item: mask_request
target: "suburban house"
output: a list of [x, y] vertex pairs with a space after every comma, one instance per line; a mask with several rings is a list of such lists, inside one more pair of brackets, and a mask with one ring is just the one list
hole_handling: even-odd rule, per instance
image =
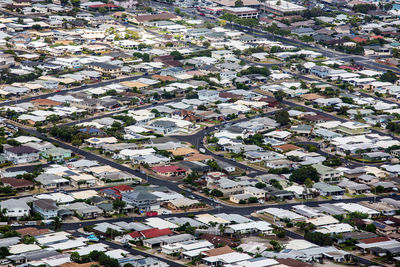
[[316, 169], [320, 176], [320, 181], [327, 182], [332, 182], [338, 180], [341, 176], [341, 172], [330, 167], [320, 164], [315, 164], [312, 166]]
[[139, 209], [140, 212], [146, 211], [155, 210], [160, 208], [159, 197], [151, 193], [144, 191], [135, 191], [133, 192], [123, 193], [122, 196], [122, 200], [131, 205]]
[[48, 219], [54, 218], [58, 216], [58, 208], [54, 200], [48, 199], [40, 199], [32, 202], [32, 207], [33, 211], [40, 214], [43, 218], [47, 220]]
[[8, 199], [10, 200], [5, 200], [1, 202], [0, 203], [1, 210], [6, 210], [5, 216], [9, 217], [11, 219], [19, 219], [22, 217], [29, 216], [30, 211], [31, 209], [24, 200], [20, 199]]
[[156, 173], [156, 174], [166, 176], [172, 177], [185, 176], [186, 174], [186, 170], [176, 165], [169, 165], [167, 166], [156, 166], [151, 169]]
[[7, 160], [12, 162], [15, 164], [22, 164], [27, 163], [34, 162], [39, 160], [39, 152], [38, 150], [28, 146], [16, 146], [18, 147], [13, 147], [7, 148], [3, 151], [5, 151], [5, 156]]
[[71, 158], [72, 154], [72, 152], [71, 150], [58, 147], [55, 147], [48, 150], [43, 151], [41, 154], [42, 157], [48, 159], [50, 159], [57, 162], [69, 158]]

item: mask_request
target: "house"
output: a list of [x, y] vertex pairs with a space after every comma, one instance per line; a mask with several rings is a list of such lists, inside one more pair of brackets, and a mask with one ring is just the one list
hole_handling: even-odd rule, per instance
[[76, 203], [72, 203], [67, 206], [68, 209], [74, 211], [77, 215], [79, 217], [82, 219], [95, 219], [98, 215], [103, 213], [103, 211], [99, 208], [95, 206], [93, 206], [83, 202], [74, 202]]
[[186, 170], [176, 165], [169, 165], [167, 166], [156, 166], [151, 169], [156, 173], [156, 174], [166, 176], [172, 177], [185, 176], [186, 174]]
[[202, 90], [197, 92], [199, 100], [211, 101], [212, 102], [219, 100], [219, 92], [215, 90]]
[[330, 167], [320, 164], [315, 164], [311, 166], [314, 167], [317, 171], [320, 176], [320, 181], [327, 182], [332, 182], [338, 180], [341, 176], [341, 172]]
[[15, 164], [22, 164], [27, 163], [34, 162], [39, 160], [39, 152], [38, 150], [31, 147], [25, 146], [18, 146], [16, 147], [12, 147], [6, 148], [4, 149], [5, 153], [5, 156], [7, 160], [12, 162]]
[[355, 195], [360, 194], [369, 193], [370, 189], [370, 187], [369, 186], [365, 184], [361, 184], [351, 181], [342, 180], [338, 185], [339, 186], [346, 189], [348, 192], [349, 193]]
[[58, 216], [58, 208], [54, 200], [48, 199], [40, 199], [32, 202], [32, 210], [35, 212], [40, 214], [46, 220], [54, 218]]
[[122, 74], [122, 68], [119, 66], [111, 64], [100, 62], [92, 62], [87, 65], [88, 67], [107, 75], [114, 76], [118, 76]]
[[1, 210], [6, 210], [5, 216], [6, 216], [11, 219], [19, 219], [22, 217], [30, 216], [29, 215], [31, 209], [24, 200], [20, 199], [8, 199], [10, 200], [5, 200], [0, 202], [0, 206]]
[[20, 179], [9, 177], [5, 178], [0, 179], [0, 181], [5, 187], [8, 186], [13, 188], [14, 189], [23, 191], [30, 190], [34, 188], [34, 183], [31, 181], [23, 179]]
[[70, 181], [69, 180], [57, 175], [47, 173], [43, 173], [41, 174], [35, 178], [35, 181], [39, 182], [43, 188], [59, 188], [61, 187], [70, 185]]
[[315, 183], [313, 187], [319, 191], [321, 196], [329, 196], [340, 195], [344, 195], [345, 191], [344, 189], [338, 186], [334, 185], [330, 185], [322, 182], [317, 182], [319, 183]]
[[337, 130], [342, 133], [346, 135], [355, 135], [366, 134], [371, 132], [371, 125], [366, 124], [358, 122], [350, 121], [342, 123], [338, 126]]
[[139, 211], [143, 212], [144, 211], [156, 210], [160, 208], [159, 197], [149, 192], [143, 191], [136, 191], [132, 192], [124, 193], [122, 195], [122, 200], [131, 205], [139, 209]]
[[160, 133], [165, 134], [171, 133], [178, 129], [178, 127], [175, 122], [167, 120], [165, 120], [159, 119], [161, 120], [157, 120], [151, 123], [150, 125], [155, 131]]
[[59, 147], [55, 147], [41, 152], [41, 156], [47, 159], [50, 159], [57, 162], [59, 161], [63, 161], [64, 160], [72, 157], [72, 151], [68, 149], [66, 149]]

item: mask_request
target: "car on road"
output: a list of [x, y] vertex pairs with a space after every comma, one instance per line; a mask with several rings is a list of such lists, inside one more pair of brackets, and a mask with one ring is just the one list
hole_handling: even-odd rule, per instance
[[339, 195], [335, 196], [332, 196], [332, 200], [342, 200], [343, 198], [343, 196]]
[[202, 154], [206, 153], [205, 149], [203, 148], [201, 148], [199, 149], [200, 153], [204, 153]]
[[231, 158], [231, 161], [236, 162], [236, 159], [235, 158]]

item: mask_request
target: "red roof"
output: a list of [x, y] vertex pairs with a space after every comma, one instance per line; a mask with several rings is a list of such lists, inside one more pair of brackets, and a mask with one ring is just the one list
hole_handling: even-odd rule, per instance
[[383, 39], [385, 38], [381, 35], [374, 35], [376, 36], [371, 36], [370, 39]]
[[359, 70], [359, 68], [351, 66], [343, 65], [339, 66], [340, 69], [346, 69], [350, 70], [355, 71]]
[[359, 37], [356, 37], [352, 39], [354, 41], [358, 43], [366, 42], [367, 40], [367, 39]]
[[129, 233], [129, 235], [133, 238], [138, 238], [142, 237], [141, 233], [137, 231], [134, 232]]
[[162, 229], [155, 228], [151, 229], [140, 231], [141, 235], [145, 238], [151, 238], [163, 236], [170, 235], [172, 234], [172, 231], [168, 228]]
[[112, 189], [117, 191], [121, 193], [124, 192], [128, 192], [133, 190], [133, 188], [127, 185], [117, 185], [119, 186], [115, 186], [110, 189]]
[[4, 178], [0, 180], [4, 185], [9, 185], [14, 188], [21, 188], [34, 186], [34, 183], [30, 181], [24, 179], [10, 178]]
[[92, 5], [88, 7], [91, 8], [99, 8], [104, 7], [113, 8], [117, 8], [119, 7], [111, 3], [107, 3], [109, 4], [104, 4]]
[[167, 166], [156, 166], [151, 169], [154, 171], [160, 173], [177, 172], [186, 172], [186, 170], [178, 166], [174, 165], [171, 165]]
[[386, 237], [385, 237], [381, 236], [383, 237], [378, 237], [365, 239], [358, 241], [362, 243], [369, 244], [373, 243], [382, 242], [389, 241], [390, 239]]

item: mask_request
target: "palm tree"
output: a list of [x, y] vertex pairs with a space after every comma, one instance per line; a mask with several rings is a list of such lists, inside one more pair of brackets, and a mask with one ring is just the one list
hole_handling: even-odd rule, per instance
[[58, 217], [56, 217], [53, 219], [52, 226], [53, 226], [55, 231], [57, 231], [61, 229], [63, 222], [62, 224], [62, 220]]

